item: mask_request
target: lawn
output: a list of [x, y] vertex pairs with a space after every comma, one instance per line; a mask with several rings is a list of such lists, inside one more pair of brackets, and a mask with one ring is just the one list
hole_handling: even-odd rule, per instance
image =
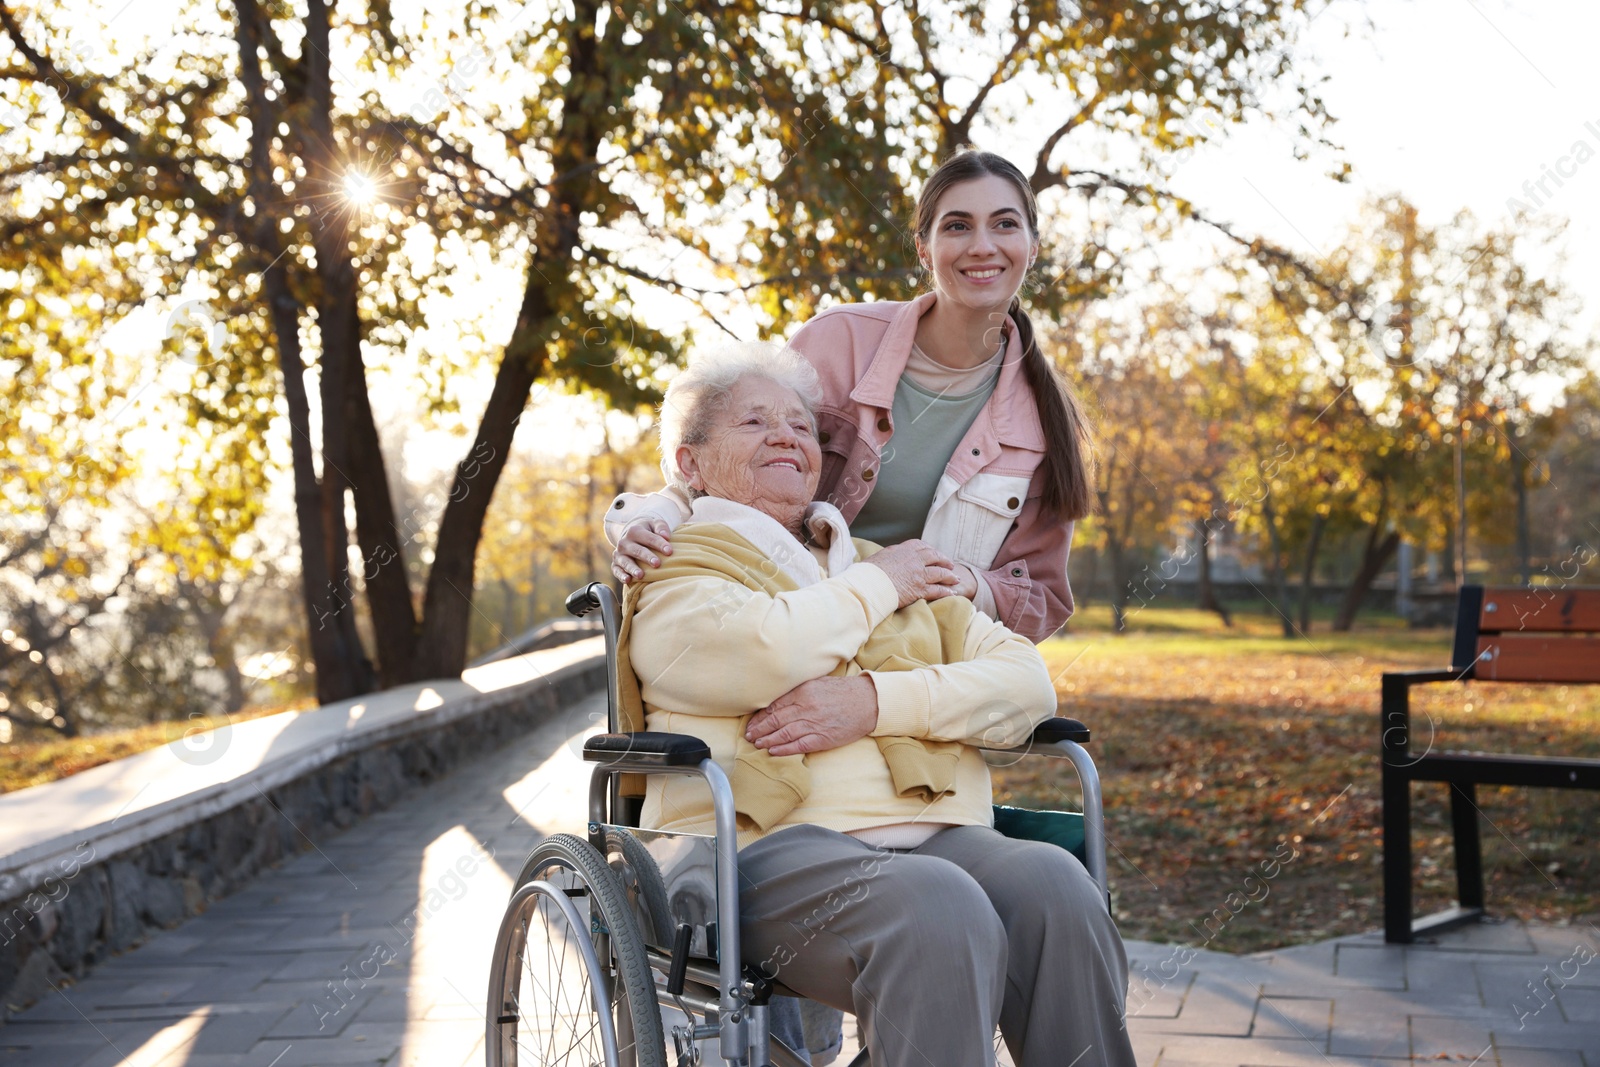
[[0, 794], [66, 777], [102, 764], [179, 740], [192, 730], [213, 728], [290, 710], [297, 710], [313, 706], [314, 700], [304, 699], [291, 704], [251, 708], [231, 716], [163, 722], [69, 738], [56, 736], [27, 740], [15, 740], [0, 746]]
[[[1378, 618], [1346, 636], [1314, 631], [1308, 640], [1285, 641], [1266, 615], [1240, 615], [1232, 632], [1206, 613], [1151, 607], [1136, 614], [1129, 634], [1111, 635], [1108, 614], [1090, 609], [1074, 619], [1070, 634], [1041, 646], [1056, 675], [1063, 712], [1085, 720], [1095, 732], [1091, 750], [1103, 775], [1115, 909], [1124, 935], [1242, 953], [1381, 927], [1381, 813], [1378, 754], [1379, 678], [1383, 670], [1445, 665], [1449, 632], [1407, 630], [1398, 620]], [[1599, 793], [1479, 787], [1487, 892], [1492, 914], [1563, 922], [1600, 911]], [[1600, 756], [1600, 687], [1477, 685], [1432, 686], [1413, 691], [1413, 721], [1419, 731], [1436, 724], [1434, 748]], [[1416, 887], [1418, 915], [1448, 907], [1455, 897], [1446, 788], [1413, 786], [1414, 840], [1420, 866]], [[995, 772], [996, 795], [1005, 802], [1047, 807], [1075, 806], [1070, 765], [1032, 758]]]

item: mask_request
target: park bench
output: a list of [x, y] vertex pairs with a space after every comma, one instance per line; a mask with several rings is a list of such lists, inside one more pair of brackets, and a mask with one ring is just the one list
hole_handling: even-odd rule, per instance
[[[1600, 588], [1461, 587], [1451, 663], [1448, 669], [1387, 672], [1382, 676], [1381, 734], [1383, 825], [1384, 938], [1391, 943], [1410, 943], [1417, 937], [1481, 918], [1485, 910], [1475, 786], [1480, 784], [1600, 790], [1600, 759], [1432, 751], [1432, 733], [1414, 746], [1409, 721], [1409, 693], [1413, 686], [1445, 682], [1600, 683]], [[1457, 885], [1457, 907], [1413, 923], [1410, 787], [1413, 781], [1448, 783]]]

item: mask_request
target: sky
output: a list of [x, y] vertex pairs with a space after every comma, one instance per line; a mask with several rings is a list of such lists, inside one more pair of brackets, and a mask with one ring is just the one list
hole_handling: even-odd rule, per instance
[[1563, 238], [1569, 258], [1561, 274], [1586, 305], [1581, 321], [1590, 332], [1600, 323], [1600, 67], [1593, 50], [1600, 37], [1600, 5], [1588, 0], [1393, 0], [1363, 4], [1341, 0], [1315, 19], [1305, 42], [1307, 58], [1327, 77], [1323, 94], [1329, 113], [1338, 119], [1330, 134], [1354, 168], [1352, 180], [1342, 185], [1325, 177], [1327, 158], [1296, 162], [1287, 133], [1266, 122], [1247, 123], [1218, 144], [1203, 148], [1173, 174], [1171, 185], [1217, 216], [1304, 254], [1329, 252], [1363, 198], [1397, 191], [1417, 205], [1423, 223], [1444, 222], [1466, 207], [1483, 223], [1498, 226], [1513, 223], [1513, 198], [1532, 209], [1570, 220]]

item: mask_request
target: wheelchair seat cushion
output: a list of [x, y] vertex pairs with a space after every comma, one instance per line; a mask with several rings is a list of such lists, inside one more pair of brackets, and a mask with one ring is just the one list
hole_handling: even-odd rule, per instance
[[1007, 838], [1037, 841], [1053, 844], [1070, 852], [1082, 862], [1087, 863], [1083, 814], [1058, 811], [1040, 811], [994, 804], [994, 828]]

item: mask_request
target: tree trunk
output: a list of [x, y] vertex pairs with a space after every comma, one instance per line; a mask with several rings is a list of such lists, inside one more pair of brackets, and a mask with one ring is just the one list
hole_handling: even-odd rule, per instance
[[[543, 264], [563, 273], [571, 268], [573, 249], [579, 246], [579, 218], [589, 194], [581, 178], [555, 183], [548, 214], [535, 240], [520, 314], [498, 370], [490, 398], [468, 457], [458, 465], [440, 526], [434, 561], [427, 580], [415, 657], [421, 677], [457, 676], [465, 664], [467, 629], [472, 607], [475, 558], [492, 492], [505, 465], [514, 433], [537, 377], [546, 367], [548, 345], [558, 308], [551, 305], [550, 283], [540, 269]], [[598, 9], [598, 0], [574, 0], [574, 18], [568, 22], [569, 79], [563, 93], [561, 149], [551, 164], [557, 175], [580, 174], [597, 152], [597, 136], [586, 119], [586, 97], [601, 74], [594, 30]]]
[[324, 531], [320, 489], [313, 458], [308, 395], [304, 385], [305, 365], [299, 341], [300, 305], [290, 289], [275, 213], [266, 208], [279, 200], [272, 182], [272, 141], [280, 110], [267, 98], [258, 60], [262, 43], [263, 19], [255, 0], [238, 0], [236, 30], [242, 58], [239, 75], [251, 102], [251, 195], [257, 206], [258, 225], [244, 236], [269, 265], [262, 271], [262, 283], [284, 385], [289, 431], [297, 531], [301, 550], [301, 589], [318, 701], [330, 704], [371, 690], [370, 668], [354, 625], [354, 612], [340, 609], [328, 563], [330, 554]]
[[1454, 453], [1454, 470], [1457, 510], [1457, 585], [1464, 585], [1468, 580], [1468, 511], [1464, 465], [1465, 435], [1468, 426], [1465, 420], [1458, 420]]
[[1224, 625], [1231, 628], [1231, 614], [1225, 606], [1216, 596], [1212, 580], [1210, 546], [1212, 531], [1209, 519], [1197, 519], [1194, 523], [1198, 546], [1197, 605], [1200, 610], [1215, 612], [1219, 615]]
[[1128, 578], [1124, 552], [1121, 547], [1111, 536], [1107, 536], [1107, 552], [1111, 565], [1112, 594], [1110, 598], [1114, 633], [1120, 634], [1125, 633], [1127, 624], [1126, 607], [1129, 597], [1130, 580]]
[[1287, 569], [1284, 565], [1282, 542], [1270, 491], [1263, 496], [1262, 507], [1269, 540], [1271, 571], [1275, 602], [1272, 606], [1279, 617], [1282, 636], [1288, 638], [1296, 636], [1294, 625], [1288, 614], [1289, 599], [1287, 587]]
[[[351, 488], [346, 401], [359, 361], [360, 332], [356, 278], [349, 251], [349, 208], [340, 202], [344, 180], [332, 120], [329, 11], [325, 0], [307, 0], [307, 135], [304, 139], [310, 183], [329, 203], [313, 238], [320, 291], [318, 298], [319, 368], [322, 440], [321, 507], [327, 568], [337, 613], [350, 616], [353, 624], [355, 591], [349, 571], [349, 525], [346, 513], [346, 492]], [[362, 693], [373, 688], [377, 680], [363, 648], [357, 665]]]
[[1315, 565], [1320, 547], [1320, 543], [1326, 524], [1326, 516], [1319, 511], [1313, 518], [1302, 573], [1298, 619], [1300, 636], [1308, 636], [1311, 632], [1311, 609], [1313, 596], [1315, 575]]
[[1348, 632], [1372, 584], [1393, 557], [1401, 540], [1399, 533], [1395, 530], [1380, 536], [1378, 523], [1374, 523], [1370, 529], [1360, 566], [1348, 589], [1332, 627], [1335, 632]]
[[1525, 454], [1512, 436], [1512, 452], [1516, 497], [1516, 544], [1518, 560], [1519, 583], [1524, 586], [1530, 586], [1532, 577], [1531, 556], [1531, 539], [1529, 527], [1528, 490], [1528, 462]]
[[549, 311], [538, 270], [531, 269], [521, 314], [498, 371], [491, 394], [469, 456], [458, 465], [440, 526], [434, 560], [428, 575], [418, 642], [414, 652], [419, 677], [442, 677], [458, 675], [465, 663], [477, 550], [481, 539], [483, 522], [496, 483], [505, 463], [516, 426], [543, 363], [542, 339]]
[[[418, 636], [418, 623], [402, 546], [409, 534], [403, 534], [398, 525], [385, 462], [367, 388], [359, 345], [354, 353], [344, 409], [348, 423], [349, 445], [347, 464], [354, 499], [358, 539], [363, 560], [362, 576], [372, 624], [381, 686], [387, 688], [430, 676], [419, 673], [415, 653]], [[407, 519], [407, 528], [414, 529], [420, 524]]]

